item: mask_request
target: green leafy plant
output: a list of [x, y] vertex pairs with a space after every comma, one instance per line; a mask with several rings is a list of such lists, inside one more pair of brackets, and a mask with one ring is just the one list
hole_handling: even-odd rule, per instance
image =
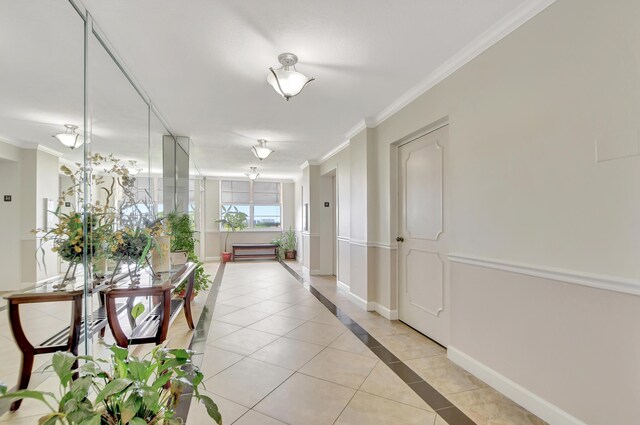
[[[210, 275], [205, 273], [204, 266], [195, 252], [195, 239], [194, 235], [195, 231], [190, 216], [184, 213], [172, 212], [167, 217], [167, 222], [170, 230], [171, 242], [171, 251], [187, 251], [187, 260], [197, 264], [194, 280], [194, 292], [196, 296], [199, 291], [208, 289], [210, 282]], [[184, 292], [186, 285], [185, 281], [176, 287], [175, 292], [179, 294]]]
[[278, 245], [278, 255], [281, 260], [285, 257], [285, 253], [288, 252], [295, 251], [297, 246], [297, 240], [296, 235], [294, 230], [290, 226], [289, 230], [283, 232], [281, 237], [272, 240], [272, 244]]
[[43, 425], [63, 424], [68, 425], [139, 425], [146, 424], [171, 425], [183, 423], [176, 417], [174, 412], [186, 387], [192, 387], [195, 399], [204, 404], [209, 415], [218, 425], [222, 423], [221, 416], [213, 400], [200, 392], [204, 376], [191, 362], [193, 352], [185, 349], [168, 349], [163, 346], [156, 346], [149, 354], [142, 358], [130, 356], [128, 350], [115, 346], [111, 346], [111, 360], [95, 359], [89, 356], [75, 356], [68, 352], [55, 352], [50, 366], [61, 382], [58, 394], [34, 390], [7, 391], [6, 385], [0, 385], [0, 399], [35, 399], [45, 404], [51, 410], [37, 422]]
[[227, 249], [227, 245], [228, 239], [230, 232], [243, 231], [248, 225], [248, 217], [246, 213], [239, 211], [236, 206], [223, 206], [222, 211], [221, 218], [215, 222], [221, 224], [223, 228], [227, 230], [227, 233], [225, 239], [224, 252], [228, 252]]

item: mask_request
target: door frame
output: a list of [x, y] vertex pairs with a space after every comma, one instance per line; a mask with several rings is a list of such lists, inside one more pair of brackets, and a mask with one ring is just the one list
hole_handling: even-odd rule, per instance
[[[394, 281], [391, 287], [391, 299], [396, 302], [392, 302], [391, 309], [396, 311], [392, 314], [394, 319], [399, 319], [400, 298], [399, 277], [399, 248], [395, 238], [398, 234], [400, 219], [399, 212], [400, 170], [398, 164], [398, 156], [400, 146], [407, 144], [444, 127], [449, 125], [449, 138], [448, 143], [450, 152], [451, 146], [451, 129], [449, 116], [445, 116], [397, 140], [390, 145], [390, 228], [390, 245], [393, 253], [395, 254], [392, 261], [395, 268]], [[447, 199], [451, 200], [450, 185], [448, 185], [443, 189]], [[450, 222], [451, 209], [451, 205], [449, 202], [448, 214], [443, 216], [443, 220]], [[450, 168], [447, 159], [451, 155], [447, 155], [443, 164], [443, 169], [447, 170]], [[446, 268], [445, 273], [446, 279], [449, 280], [450, 271]]]

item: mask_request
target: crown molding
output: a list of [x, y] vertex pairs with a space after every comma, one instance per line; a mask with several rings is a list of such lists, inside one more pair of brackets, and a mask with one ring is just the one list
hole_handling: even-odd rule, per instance
[[319, 161], [313, 160], [308, 160], [304, 162], [304, 163], [300, 165], [300, 169], [303, 170], [308, 167], [314, 165], [319, 165], [320, 163]]
[[[365, 118], [356, 123], [346, 134], [346, 138], [350, 139], [366, 128], [372, 128], [378, 126], [388, 118], [399, 111], [420, 96], [475, 58], [548, 7], [557, 0], [530, 0], [517, 7], [490, 28], [464, 47], [460, 51], [380, 112], [374, 116]], [[330, 151], [322, 157], [322, 161], [328, 159], [333, 151]]]
[[51, 155], [55, 156], [59, 158], [63, 156], [64, 154], [48, 147], [38, 144], [36, 147], [37, 150]]
[[556, 1], [557, 0], [532, 0], [524, 3], [512, 11], [466, 46], [442, 65], [432, 72], [424, 79], [371, 119], [374, 127], [378, 125], [439, 83], [511, 33]]
[[320, 159], [320, 163], [324, 162], [333, 156], [345, 149], [349, 147], [350, 143], [350, 139], [348, 139], [327, 153]]
[[370, 119], [362, 119], [357, 123], [345, 134], [345, 138], [348, 140], [354, 137], [363, 130], [368, 127], [367, 123]]

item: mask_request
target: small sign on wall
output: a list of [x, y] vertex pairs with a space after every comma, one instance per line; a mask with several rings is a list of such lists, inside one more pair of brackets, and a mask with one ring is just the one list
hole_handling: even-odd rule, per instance
[[11, 202], [12, 200], [12, 195], [4, 195], [4, 202]]

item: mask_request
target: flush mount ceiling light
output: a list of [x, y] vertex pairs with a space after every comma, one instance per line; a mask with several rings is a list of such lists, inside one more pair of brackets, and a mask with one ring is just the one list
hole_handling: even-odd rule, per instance
[[258, 145], [252, 146], [251, 150], [256, 157], [260, 160], [266, 159], [270, 154], [274, 152], [274, 151], [267, 147], [266, 146], [267, 140], [263, 139], [258, 139]]
[[63, 144], [71, 149], [75, 149], [83, 144], [83, 140], [77, 132], [78, 126], [73, 125], [69, 124], [65, 124], [65, 132], [52, 136]]
[[287, 101], [292, 97], [298, 95], [306, 85], [315, 79], [306, 76], [296, 70], [295, 65], [298, 61], [297, 55], [290, 53], [283, 53], [278, 56], [278, 60], [282, 66], [277, 69], [270, 68], [270, 73], [267, 78], [267, 82], [272, 86], [277, 93], [284, 97]]
[[255, 181], [260, 174], [257, 171], [257, 167], [250, 167], [251, 172], [245, 174], [250, 180]]

